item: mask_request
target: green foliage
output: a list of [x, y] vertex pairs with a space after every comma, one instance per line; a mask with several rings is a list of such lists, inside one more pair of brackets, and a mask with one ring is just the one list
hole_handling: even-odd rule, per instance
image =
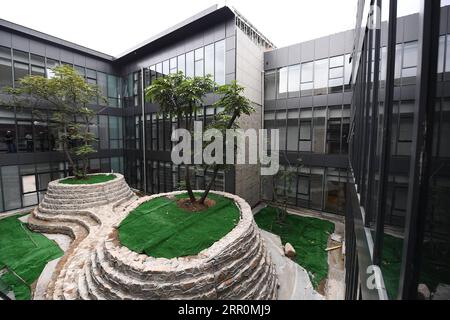
[[113, 174], [98, 174], [94, 175], [89, 175], [82, 179], [72, 178], [68, 178], [60, 181], [59, 183], [64, 184], [78, 185], [81, 184], [92, 184], [103, 183], [109, 181], [114, 180], [117, 176]]
[[294, 248], [296, 252], [294, 261], [306, 269], [313, 285], [317, 289], [321, 281], [327, 277], [328, 273], [328, 253], [324, 250], [327, 248], [328, 236], [334, 232], [334, 224], [328, 221], [313, 218], [294, 215], [288, 215], [283, 223], [277, 222], [278, 210], [273, 207], [268, 207], [263, 209], [255, 215], [255, 221], [260, 228], [280, 236], [283, 244], [290, 243]]
[[12, 217], [6, 218], [0, 220], [0, 271], [3, 267], [7, 267], [7, 271], [4, 275], [0, 276], [0, 286], [11, 288], [14, 292], [17, 300], [26, 300], [31, 298], [31, 292], [30, 288], [37, 279], [48, 262], [62, 256], [63, 252], [55, 242], [38, 233], [31, 232], [26, 225], [19, 220], [17, 215]]
[[213, 91], [215, 83], [210, 77], [199, 77], [189, 78], [184, 76], [182, 72], [168, 75], [164, 77], [156, 79], [150, 86], [145, 89], [145, 96], [147, 100], [158, 104], [160, 108], [160, 113], [171, 118], [188, 119], [193, 116], [194, 112], [203, 105], [203, 100], [205, 95]]
[[[198, 77], [190, 78], [185, 76], [181, 71], [155, 80], [152, 85], [145, 89], [145, 95], [147, 100], [156, 103], [160, 106], [160, 113], [171, 118], [175, 118], [180, 119], [184, 128], [192, 132], [193, 130], [193, 117], [196, 111], [203, 106], [203, 100], [206, 94], [213, 92], [220, 96], [219, 100], [213, 106], [223, 108], [223, 111], [216, 115], [213, 120], [206, 129], [218, 129], [224, 138], [227, 129], [238, 129], [239, 127], [236, 120], [243, 115], [250, 115], [254, 110], [250, 101], [243, 95], [244, 87], [238, 85], [236, 81], [229, 84], [218, 87], [216, 83], [209, 77]], [[215, 180], [219, 170], [225, 170], [229, 167], [223, 164], [217, 163], [213, 165], [214, 169], [214, 174], [199, 202], [203, 204]], [[188, 166], [186, 164], [186, 172], [184, 184], [192, 202], [196, 201], [191, 188]]]
[[[19, 107], [32, 109], [35, 117], [39, 118], [43, 114], [39, 111], [39, 107], [45, 106], [51, 113], [50, 124], [57, 131], [58, 135], [56, 141], [59, 146], [59, 150], [65, 152], [67, 158], [77, 177], [85, 177], [87, 173], [87, 168], [88, 156], [95, 151], [91, 144], [95, 141], [94, 135], [89, 130], [89, 126], [93, 124], [92, 121], [98, 112], [89, 108], [90, 104], [99, 100], [106, 102], [106, 98], [102, 96], [100, 88], [96, 85], [87, 83], [72, 67], [63, 65], [53, 68], [54, 75], [51, 79], [40, 76], [31, 75], [20, 79], [17, 88], [5, 88], [5, 92], [11, 95], [15, 104]], [[73, 156], [80, 157], [82, 165], [78, 167], [73, 159]], [[4, 102], [3, 105], [9, 104]]]
[[[132, 211], [121, 223], [119, 227], [119, 239], [122, 245], [138, 253], [144, 253], [153, 257], [171, 258], [196, 255], [222, 238], [234, 228], [239, 221], [239, 210], [233, 201], [213, 193], [210, 197], [217, 204], [199, 213], [192, 213], [178, 207], [176, 201], [163, 197], [157, 198], [144, 203]], [[186, 198], [186, 194], [178, 195], [176, 199]]]

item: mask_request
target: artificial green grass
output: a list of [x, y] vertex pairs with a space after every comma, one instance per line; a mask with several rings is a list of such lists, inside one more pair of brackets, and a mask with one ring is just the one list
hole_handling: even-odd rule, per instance
[[64, 184], [76, 185], [85, 184], [93, 184], [102, 183], [116, 179], [116, 175], [112, 174], [99, 174], [97, 175], [90, 175], [85, 179], [68, 178], [60, 181], [59, 183]]
[[[222, 238], [232, 230], [238, 223], [240, 219], [240, 213], [234, 201], [215, 194], [211, 194], [207, 197], [215, 201], [215, 205], [201, 212], [190, 212], [178, 207], [176, 200], [172, 200], [165, 197], [160, 197], [144, 203], [130, 213], [122, 222], [119, 227], [119, 238], [122, 245], [138, 253], [144, 253], [152, 257], [172, 259], [171, 258], [196, 255]], [[180, 195], [177, 199], [186, 198], [186, 195]]]
[[38, 278], [45, 266], [48, 262], [62, 256], [63, 252], [55, 242], [45, 237], [44, 235], [30, 231], [25, 224], [20, 221], [17, 216], [14, 216], [0, 220], [0, 270], [6, 267], [8, 271], [0, 279], [0, 287], [8, 287], [13, 290], [17, 300], [27, 300], [31, 299], [31, 294], [30, 287]]
[[[438, 244], [430, 242], [424, 242], [422, 250], [423, 254], [419, 282], [427, 285], [431, 292], [435, 291], [439, 283], [450, 283], [450, 256], [448, 253], [450, 249], [448, 244]], [[383, 248], [381, 269], [386, 289], [389, 299], [397, 299], [402, 259], [403, 242], [402, 238], [398, 238], [385, 234], [383, 240]]]
[[295, 261], [307, 270], [312, 283], [316, 290], [319, 286], [320, 282], [327, 277], [328, 271], [328, 253], [324, 250], [326, 249], [329, 235], [334, 232], [334, 224], [330, 222], [314, 218], [291, 215], [287, 215], [285, 220], [282, 224], [277, 221], [277, 209], [271, 207], [267, 207], [256, 213], [255, 220], [259, 227], [280, 237], [283, 244], [290, 243], [294, 248], [296, 252]]

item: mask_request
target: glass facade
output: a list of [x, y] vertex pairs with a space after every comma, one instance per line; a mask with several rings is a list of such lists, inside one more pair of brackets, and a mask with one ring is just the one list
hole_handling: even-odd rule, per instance
[[[448, 166], [448, 142], [443, 143], [449, 119], [446, 115], [448, 111], [449, 97], [447, 86], [446, 67], [449, 63], [447, 35], [438, 34], [439, 26], [447, 22], [446, 9], [439, 8], [439, 1], [416, 1], [423, 12], [419, 15], [402, 17], [404, 1], [382, 1], [382, 27], [379, 31], [367, 30], [361, 37], [362, 41], [356, 43], [358, 58], [355, 63], [353, 91], [357, 94], [351, 107], [350, 156], [354, 183], [348, 185], [347, 191], [352, 200], [346, 219], [350, 227], [346, 233], [348, 243], [354, 242], [356, 246], [345, 254], [350, 257], [361, 256], [367, 246], [374, 254], [366, 261], [380, 267], [385, 286], [375, 291], [376, 296], [387, 299], [423, 299], [418, 290], [419, 284], [428, 288], [432, 296], [439, 296], [439, 287], [450, 283], [450, 261], [447, 256], [450, 245], [448, 229], [450, 217], [442, 206], [448, 203], [450, 179], [444, 168]], [[355, 298], [356, 290], [360, 290], [362, 298], [367, 299], [375, 293], [360, 280], [359, 288], [350, 284], [355, 275], [346, 274], [350, 281], [346, 298]], [[369, 231], [364, 238], [359, 236], [356, 230], [362, 227]], [[362, 271], [361, 259], [350, 258]], [[363, 226], [359, 225], [363, 213]], [[423, 24], [423, 30], [416, 27]]]
[[[344, 215], [347, 175], [348, 139], [351, 119], [350, 108], [351, 98], [343, 96], [347, 92], [351, 93], [350, 82], [351, 66], [349, 62], [350, 54], [343, 51], [342, 54], [319, 59], [282, 66], [278, 68], [265, 70], [264, 85], [264, 96], [266, 107], [264, 114], [264, 129], [278, 129], [280, 137], [280, 161], [283, 165], [281, 170], [294, 172], [292, 185], [288, 186], [283, 182], [279, 182], [278, 191], [287, 196], [289, 205], [340, 214]], [[266, 181], [262, 187], [263, 199], [271, 200], [271, 183]], [[327, 99], [328, 95], [334, 95], [334, 104], [332, 99]]]

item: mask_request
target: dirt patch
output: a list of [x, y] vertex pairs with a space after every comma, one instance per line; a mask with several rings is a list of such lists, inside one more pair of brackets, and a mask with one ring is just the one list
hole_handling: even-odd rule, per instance
[[204, 203], [205, 204], [201, 204], [197, 202], [193, 203], [188, 199], [181, 199], [177, 201], [177, 205], [182, 209], [191, 212], [201, 212], [206, 210], [209, 208], [213, 207], [216, 203], [214, 200], [207, 198]]
[[325, 291], [327, 280], [327, 278], [325, 278], [321, 280], [317, 289], [317, 292], [324, 296], [325, 296]]

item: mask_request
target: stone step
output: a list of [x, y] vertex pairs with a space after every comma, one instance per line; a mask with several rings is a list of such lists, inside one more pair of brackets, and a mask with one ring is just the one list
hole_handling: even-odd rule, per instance
[[87, 286], [85, 275], [86, 270], [84, 268], [83, 271], [79, 274], [78, 281], [78, 290], [79, 298], [82, 300], [91, 300], [91, 298], [90, 298]]
[[104, 279], [103, 274], [103, 270], [98, 269], [98, 264], [97, 251], [98, 250], [94, 249], [91, 254], [90, 259], [90, 267], [91, 277], [101, 292], [110, 299], [117, 300], [129, 300], [136, 299], [136, 297], [128, 294], [124, 292], [122, 286], [116, 286], [110, 283]]
[[101, 199], [94, 202], [82, 202], [81, 200], [77, 203], [69, 203], [71, 204], [63, 203], [50, 203], [44, 198], [39, 205], [40, 208], [44, 208], [44, 209], [60, 211], [63, 210], [82, 210], [105, 205], [109, 204], [107, 199]]
[[85, 266], [84, 274], [86, 281], [87, 286], [87, 290], [91, 299], [96, 300], [107, 300], [107, 298], [98, 290], [93, 281], [89, 269], [90, 260], [88, 259]]
[[50, 218], [65, 217], [71, 218], [78, 217], [84, 217], [88, 220], [90, 220], [88, 224], [95, 226], [95, 225], [99, 225], [101, 224], [101, 220], [97, 215], [90, 211], [79, 211], [75, 213], [69, 213], [70, 211], [57, 212], [43, 208], [36, 208], [37, 213], [42, 215], [42, 216]]
[[97, 221], [88, 216], [84, 215], [74, 216], [76, 215], [58, 214], [56, 215], [52, 214], [48, 214], [44, 212], [41, 212], [40, 207], [34, 211], [34, 216], [38, 219], [51, 222], [73, 223], [77, 224], [81, 226], [89, 232], [91, 228], [99, 225]]

